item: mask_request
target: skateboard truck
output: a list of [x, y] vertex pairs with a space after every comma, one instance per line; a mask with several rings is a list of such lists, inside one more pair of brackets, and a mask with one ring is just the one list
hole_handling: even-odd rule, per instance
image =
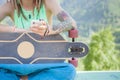
[[77, 54], [83, 52], [84, 52], [84, 48], [82, 47], [80, 47], [76, 45], [75, 46], [71, 46], [69, 49], [69, 53], [73, 54]]
[[[79, 37], [78, 36], [78, 30], [74, 28], [70, 30], [69, 31], [69, 37], [72, 38], [72, 42], [75, 42], [75, 38]], [[73, 54], [74, 53], [78, 53], [83, 52], [84, 49], [76, 45], [69, 48], [70, 49], [70, 53]], [[78, 66], [78, 60], [75, 58], [73, 56], [71, 60], [69, 60], [67, 61], [76, 67]]]

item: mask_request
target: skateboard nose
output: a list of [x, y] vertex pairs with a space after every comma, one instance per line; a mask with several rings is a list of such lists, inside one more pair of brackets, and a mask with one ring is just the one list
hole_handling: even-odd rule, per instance
[[26, 59], [32, 57], [33, 53], [34, 55], [35, 50], [33, 44], [27, 41], [24, 41], [20, 43], [17, 48], [17, 53], [18, 51], [19, 56]]

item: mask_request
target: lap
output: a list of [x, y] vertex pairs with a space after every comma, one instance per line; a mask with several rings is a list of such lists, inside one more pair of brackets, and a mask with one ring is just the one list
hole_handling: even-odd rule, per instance
[[[37, 69], [33, 69], [36, 70], [29, 73], [26, 73], [27, 76], [28, 75], [29, 80], [74, 80], [75, 74], [76, 74], [75, 69], [73, 66], [74, 65], [68, 64], [63, 64], [59, 63], [61, 64], [48, 64], [48, 66], [44, 64], [38, 65], [40, 66], [36, 65], [35, 66], [33, 65], [34, 68], [39, 68]], [[24, 74], [20, 73], [14, 70], [15, 71], [13, 71], [9, 69], [3, 69], [5, 68], [1, 69], [0, 74], [1, 77], [3, 77], [4, 80], [19, 80], [19, 77], [22, 75], [26, 75]], [[37, 66], [39, 67], [36, 67]], [[2, 76], [1, 75], [2, 73]], [[7, 78], [9, 79], [6, 79]]]

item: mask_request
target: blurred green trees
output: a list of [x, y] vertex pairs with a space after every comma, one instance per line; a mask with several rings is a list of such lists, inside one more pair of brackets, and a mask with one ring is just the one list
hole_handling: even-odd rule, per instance
[[120, 61], [119, 57], [117, 57], [118, 55], [116, 50], [115, 49], [114, 37], [113, 36], [110, 28], [108, 29], [109, 28], [105, 29], [97, 33], [92, 36], [91, 41], [89, 45], [89, 49], [90, 48], [88, 56], [84, 59], [83, 63], [84, 65], [84, 69], [87, 70], [119, 70], [120, 68], [120, 64], [119, 59]]

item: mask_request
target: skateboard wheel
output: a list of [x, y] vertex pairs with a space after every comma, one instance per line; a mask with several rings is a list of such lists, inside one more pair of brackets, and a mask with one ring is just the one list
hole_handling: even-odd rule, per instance
[[78, 66], [78, 60], [75, 58], [70, 59], [72, 60], [69, 60], [67, 61], [76, 67]]
[[72, 38], [77, 38], [78, 36], [78, 30], [76, 29], [73, 29], [69, 30], [69, 37]]

